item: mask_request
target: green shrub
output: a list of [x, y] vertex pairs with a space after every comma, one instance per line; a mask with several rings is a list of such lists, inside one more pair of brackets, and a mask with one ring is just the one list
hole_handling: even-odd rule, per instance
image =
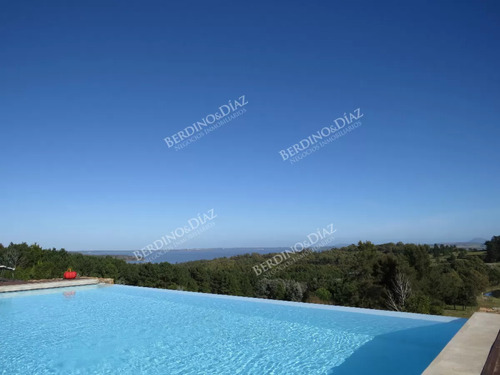
[[321, 288], [323, 287], [319, 288], [318, 288], [315, 293], [317, 297], [323, 301], [331, 301], [332, 297], [332, 293], [328, 290], [325, 288]]

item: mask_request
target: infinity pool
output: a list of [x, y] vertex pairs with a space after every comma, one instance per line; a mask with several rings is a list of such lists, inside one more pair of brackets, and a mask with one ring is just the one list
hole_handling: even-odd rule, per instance
[[461, 319], [265, 300], [123, 286], [100, 286], [80, 287], [0, 294], [0, 374], [244, 374], [331, 374], [408, 375], [421, 373], [466, 321]]

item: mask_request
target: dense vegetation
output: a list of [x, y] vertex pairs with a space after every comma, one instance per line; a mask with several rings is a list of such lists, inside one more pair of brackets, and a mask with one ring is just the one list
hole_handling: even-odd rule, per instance
[[[471, 254], [454, 246], [436, 245], [432, 246], [397, 243], [377, 245], [362, 242], [344, 248], [306, 254], [292, 254], [290, 265], [280, 270], [275, 269], [257, 276], [252, 267], [272, 258], [273, 254], [265, 255], [251, 254], [207, 261], [197, 261], [178, 264], [160, 263], [129, 264], [122, 260], [107, 256], [91, 256], [54, 249], [45, 251], [39, 245], [11, 244], [7, 247], [0, 246], [0, 264], [16, 267], [14, 278], [19, 279], [36, 279], [59, 278], [69, 266], [83, 276], [107, 277], [114, 278], [116, 283], [132, 285], [254, 297], [323, 303], [341, 305], [437, 314], [441, 314], [445, 305], [460, 306], [474, 306], [477, 302], [476, 297], [490, 286], [500, 284], [500, 270], [494, 265], [488, 265], [482, 259], [485, 252]], [[488, 246], [498, 251], [499, 237], [493, 237]], [[486, 260], [499, 260], [490, 258], [489, 251]], [[3, 271], [6, 277], [10, 271]]]
[[485, 246], [486, 244], [486, 253], [487, 251], [486, 260], [488, 262], [496, 262], [500, 261], [500, 236], [494, 236], [490, 241], [486, 241]]

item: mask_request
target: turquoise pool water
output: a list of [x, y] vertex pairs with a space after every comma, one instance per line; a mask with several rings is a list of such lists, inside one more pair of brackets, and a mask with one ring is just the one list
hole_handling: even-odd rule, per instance
[[115, 285], [56, 289], [34, 292], [0, 293], [0, 374], [269, 374], [361, 374], [378, 375], [401, 374], [408, 375], [421, 373], [466, 321], [461, 319], [304, 304], [153, 289]]

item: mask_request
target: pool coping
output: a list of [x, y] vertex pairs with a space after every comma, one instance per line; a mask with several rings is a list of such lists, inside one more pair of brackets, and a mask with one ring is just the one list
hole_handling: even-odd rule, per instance
[[490, 354], [490, 350], [496, 339], [500, 328], [500, 314], [480, 312], [476, 312], [472, 316], [448, 343], [440, 353], [427, 368], [422, 375], [480, 375]]
[[30, 282], [8, 285], [0, 285], [0, 293], [27, 291], [33, 290], [48, 289], [68, 287], [78, 286], [93, 285], [97, 284], [101, 281], [97, 278], [80, 278], [82, 279], [66, 280], [60, 280], [37, 282]]

